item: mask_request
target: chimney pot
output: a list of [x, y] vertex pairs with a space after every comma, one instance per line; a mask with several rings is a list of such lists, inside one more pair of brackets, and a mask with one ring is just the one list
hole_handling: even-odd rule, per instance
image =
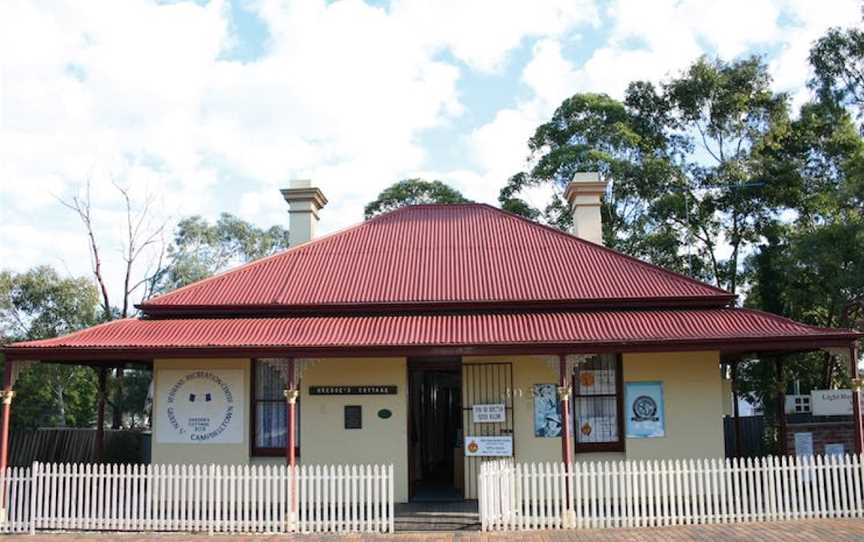
[[588, 241], [598, 244], [602, 244], [601, 198], [605, 193], [608, 182], [602, 179], [598, 172], [577, 172], [566, 188], [564, 195], [568, 202], [572, 217], [572, 224], [571, 233], [576, 236]]
[[312, 186], [311, 180], [305, 179], [296, 179], [289, 181], [289, 188], [280, 191], [289, 207], [289, 243], [291, 247], [310, 241], [315, 236], [315, 228], [319, 218], [318, 212], [326, 205], [328, 201], [319, 188]]

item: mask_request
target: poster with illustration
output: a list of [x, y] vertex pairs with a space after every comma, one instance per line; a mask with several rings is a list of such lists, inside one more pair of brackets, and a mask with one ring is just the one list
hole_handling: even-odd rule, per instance
[[562, 428], [561, 423], [561, 419], [557, 391], [557, 386], [554, 384], [535, 384], [533, 388], [534, 404], [534, 427], [535, 437], [547, 438], [560, 437]]
[[624, 413], [626, 424], [626, 438], [656, 438], [665, 436], [665, 426], [662, 383], [658, 381], [645, 381], [641, 382], [625, 382], [625, 402]]

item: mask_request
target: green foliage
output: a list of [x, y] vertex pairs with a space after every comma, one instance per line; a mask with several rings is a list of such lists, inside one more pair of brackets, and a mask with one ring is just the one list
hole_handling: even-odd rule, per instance
[[469, 201], [457, 190], [437, 180], [429, 181], [415, 178], [402, 180], [390, 186], [381, 192], [376, 199], [366, 205], [364, 212], [366, 219], [371, 218], [379, 214], [388, 212], [404, 206], [422, 204], [436, 204], [465, 203]]
[[[733, 291], [738, 288], [740, 255], [755, 240], [785, 202], [789, 179], [765, 176], [773, 164], [770, 152], [789, 129], [787, 97], [772, 91], [766, 65], [755, 56], [729, 63], [701, 58], [680, 75], [664, 82], [659, 89], [647, 81], [630, 84], [623, 103], [601, 94], [578, 94], [565, 100], [548, 122], [540, 126], [529, 141], [533, 169], [513, 176], [499, 195], [503, 207], [532, 216], [543, 216], [546, 221], [566, 230], [571, 218], [560, 195], [576, 171], [597, 171], [614, 182], [603, 206], [604, 241], [608, 246], [678, 271], [688, 270], [695, 276], [712, 281]], [[529, 209], [517, 196], [524, 187], [548, 184], [556, 188], [556, 194], [544, 211]], [[721, 259], [723, 242], [732, 245], [731, 257]]]
[[274, 226], [265, 230], [224, 212], [214, 225], [199, 216], [188, 217], [178, 223], [173, 241], [167, 252], [167, 265], [155, 278], [154, 292], [163, 292], [177, 288], [207, 277], [234, 265], [247, 262], [273, 253], [289, 246], [289, 232], [280, 226]]
[[[0, 339], [4, 343], [33, 339], [54, 337], [98, 323], [101, 312], [98, 292], [90, 281], [82, 278], [61, 278], [52, 268], [41, 266], [20, 274], [9, 271], [0, 271]], [[90, 426], [95, 416], [95, 376], [89, 368], [72, 365], [38, 364], [21, 374], [15, 387], [16, 393], [15, 406], [12, 410], [12, 425], [18, 428], [31, 428], [39, 426]]]
[[809, 60], [814, 72], [809, 82], [809, 86], [816, 91], [821, 102], [840, 108], [847, 107], [856, 107], [858, 118], [864, 117], [864, 32], [859, 28], [842, 29], [832, 28], [816, 42], [810, 52]]

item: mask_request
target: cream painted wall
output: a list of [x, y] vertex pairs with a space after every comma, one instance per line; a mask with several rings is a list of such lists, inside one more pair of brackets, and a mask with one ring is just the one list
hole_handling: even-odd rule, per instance
[[[157, 437], [159, 428], [154, 426], [152, 446], [152, 464], [189, 464], [193, 463], [242, 464], [249, 462], [249, 449], [250, 419], [249, 415], [250, 401], [251, 364], [249, 359], [155, 359], [154, 364], [154, 412], [158, 412], [161, 406], [158, 402], [161, 395], [158, 391], [161, 387], [171, 385], [160, 377], [163, 370], [190, 369], [243, 369], [244, 388], [237, 394], [236, 400], [244, 405], [244, 415], [242, 416], [243, 438], [241, 443], [202, 443], [190, 444], [160, 443]], [[158, 417], [155, 417], [154, 424], [158, 423]]]
[[662, 381], [664, 410], [666, 419], [664, 438], [626, 439], [627, 459], [692, 458], [724, 457], [722, 380], [720, 370], [719, 351], [708, 352], [638, 353], [623, 355], [623, 374], [625, 385], [627, 381]]
[[[719, 367], [719, 352], [648, 353], [623, 354], [623, 381], [662, 380], [666, 421], [666, 437], [650, 439], [626, 439], [626, 453], [595, 453], [575, 454], [574, 461], [657, 458], [722, 457], [724, 453], [722, 421], [723, 412], [722, 385]], [[561, 461], [561, 441], [556, 438], [535, 437], [533, 417], [533, 384], [558, 383], [557, 357], [543, 356], [491, 356], [487, 357], [464, 357], [463, 363], [513, 362], [514, 410], [514, 455], [520, 461]]]
[[[394, 464], [394, 495], [397, 502], [408, 502], [407, 421], [407, 368], [405, 358], [349, 358], [345, 359], [323, 359], [305, 370], [301, 379], [301, 462], [305, 464]], [[322, 385], [360, 385], [364, 384], [397, 385], [397, 395], [331, 396], [309, 396], [309, 386]], [[362, 429], [344, 430], [344, 409], [346, 405], [362, 405]], [[380, 419], [376, 413], [381, 409], [388, 409], [393, 413], [389, 419]]]

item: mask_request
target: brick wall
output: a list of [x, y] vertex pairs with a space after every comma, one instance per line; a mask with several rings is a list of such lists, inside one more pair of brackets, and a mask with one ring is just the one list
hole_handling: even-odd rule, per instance
[[848, 421], [839, 421], [796, 423], [787, 424], [786, 443], [787, 454], [795, 455], [795, 433], [808, 432], [813, 434], [813, 454], [825, 454], [825, 444], [843, 444], [845, 453], [854, 453], [854, 424], [850, 418]]

